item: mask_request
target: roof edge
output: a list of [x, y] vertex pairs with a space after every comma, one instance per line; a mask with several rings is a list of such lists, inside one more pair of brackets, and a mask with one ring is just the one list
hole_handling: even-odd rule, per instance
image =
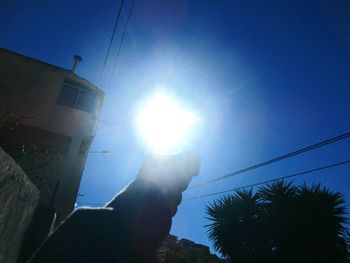
[[64, 71], [69, 74], [71, 74], [87, 82], [96, 89], [100, 91], [101, 93], [105, 94], [105, 92], [103, 91], [98, 87], [90, 81], [82, 77], [68, 69], [60, 67], [56, 65], [48, 63], [49, 62], [42, 61], [38, 59], [12, 51], [5, 48], [0, 47], [0, 52], [2, 51], [27, 59], [32, 60], [39, 63], [46, 65], [59, 70]]

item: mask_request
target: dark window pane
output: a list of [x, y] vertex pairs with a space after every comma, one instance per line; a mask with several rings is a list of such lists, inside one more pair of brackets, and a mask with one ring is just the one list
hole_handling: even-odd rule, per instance
[[84, 139], [81, 141], [80, 148], [80, 154], [87, 154], [91, 143], [91, 139]]
[[63, 88], [62, 88], [58, 98], [57, 103], [70, 107], [75, 107], [76, 102], [79, 94], [79, 90], [78, 89], [68, 85], [64, 85]]
[[97, 109], [98, 105], [98, 96], [94, 93], [89, 91], [81, 90], [77, 107], [78, 109], [91, 113], [95, 113]]

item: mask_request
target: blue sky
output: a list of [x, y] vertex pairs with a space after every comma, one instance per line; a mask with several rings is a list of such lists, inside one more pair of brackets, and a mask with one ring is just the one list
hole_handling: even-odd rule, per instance
[[[346, 132], [350, 127], [350, 7], [348, 1], [275, 1], [184, 1], [136, 0], [126, 36], [114, 74], [113, 65], [131, 1], [126, 0], [121, 20], [100, 87], [107, 93], [101, 118], [109, 123], [100, 123], [91, 150], [111, 150], [111, 155], [94, 154], [88, 157], [80, 189], [79, 203], [103, 203], [110, 199], [134, 178], [143, 157], [147, 150], [135, 131], [133, 123], [135, 110], [139, 102], [151, 93], [160, 85], [169, 89], [176, 96], [201, 114], [203, 120], [191, 145], [202, 156], [202, 167], [200, 175], [193, 183], [225, 174]], [[65, 68], [71, 68], [73, 54], [80, 54], [83, 60], [78, 69], [77, 73], [92, 82], [97, 83], [109, 42], [120, 1], [63, 0], [57, 1], [35, 0], [30, 4], [23, 0], [1, 0], [0, 5], [0, 46]], [[184, 197], [223, 190], [350, 159], [350, 139], [348, 139], [284, 161], [210, 185], [185, 192]], [[173, 221], [172, 233], [204, 244], [210, 245], [203, 227], [206, 223], [204, 206], [214, 197], [183, 202]], [[296, 178], [295, 183], [319, 182], [333, 190], [345, 193], [346, 200], [350, 200], [349, 165]]]

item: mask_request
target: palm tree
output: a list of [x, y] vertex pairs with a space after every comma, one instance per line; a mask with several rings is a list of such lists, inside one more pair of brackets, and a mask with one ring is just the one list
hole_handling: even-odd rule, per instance
[[260, 194], [251, 191], [237, 191], [233, 196], [226, 196], [219, 200], [215, 201], [207, 207], [208, 219], [213, 222], [211, 224], [207, 225], [209, 237], [214, 243], [214, 248], [220, 252], [223, 256], [234, 259], [237, 262], [259, 262], [258, 259], [264, 258], [261, 247], [263, 247], [264, 241], [264, 237], [261, 230], [263, 226], [261, 220], [263, 211], [260, 200], [261, 200]]
[[296, 223], [297, 216], [293, 207], [296, 207], [298, 188], [291, 183], [286, 183], [283, 181], [278, 181], [275, 183], [260, 187], [259, 192], [262, 197], [265, 211], [264, 218], [266, 235], [268, 236], [270, 258], [270, 262], [294, 262], [293, 256], [294, 256], [293, 246], [292, 244], [297, 241], [292, 238], [296, 230], [295, 221]]
[[308, 187], [305, 185], [300, 188], [298, 195], [298, 205], [295, 212], [299, 215], [297, 223], [299, 239], [296, 245], [296, 249], [300, 255], [300, 262], [346, 262], [347, 252], [346, 228], [345, 224], [347, 220], [345, 202], [341, 193], [337, 192], [332, 192], [328, 189], [322, 188], [319, 184]]
[[207, 219], [211, 221], [207, 226], [209, 237], [213, 242], [214, 248], [234, 262], [284, 262], [288, 263], [317, 262], [333, 262], [337, 263], [346, 262], [348, 245], [347, 238], [345, 202], [341, 194], [316, 185], [308, 186], [295, 186], [291, 183], [280, 181], [260, 188], [257, 192], [249, 191], [237, 191], [232, 195], [216, 200], [207, 206]]

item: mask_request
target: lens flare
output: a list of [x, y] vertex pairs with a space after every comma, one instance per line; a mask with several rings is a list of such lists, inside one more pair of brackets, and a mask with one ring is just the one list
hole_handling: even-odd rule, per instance
[[137, 129], [144, 141], [153, 151], [165, 153], [170, 153], [178, 151], [188, 142], [191, 131], [196, 121], [196, 117], [194, 113], [185, 109], [173, 99], [165, 94], [159, 93], [143, 104], [138, 114], [136, 122], [137, 122]]

